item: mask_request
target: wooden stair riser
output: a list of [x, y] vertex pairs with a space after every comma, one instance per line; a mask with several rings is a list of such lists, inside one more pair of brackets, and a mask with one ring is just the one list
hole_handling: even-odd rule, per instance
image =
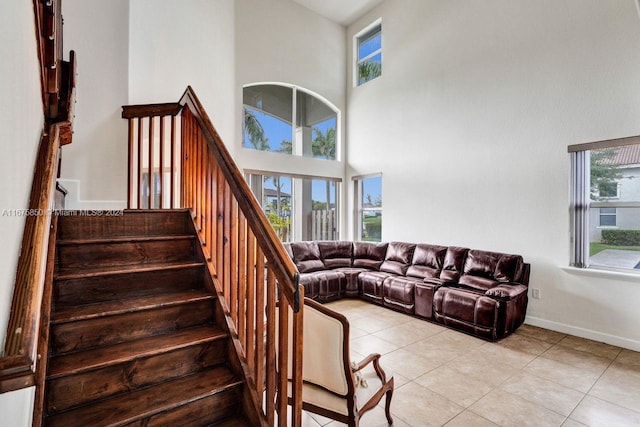
[[[49, 416], [47, 422], [48, 427], [81, 427], [92, 426], [111, 427], [131, 425], [140, 422], [147, 427], [147, 420], [164, 413], [168, 413], [202, 399], [211, 397], [209, 404], [212, 416], [216, 416], [216, 408], [224, 408], [236, 401], [237, 392], [243, 385], [233, 373], [224, 367], [215, 367], [197, 374], [162, 383], [146, 388], [98, 401], [91, 405], [83, 406]], [[184, 424], [177, 422], [176, 426]]]
[[71, 279], [57, 280], [53, 293], [53, 304], [59, 306], [69, 306], [81, 304], [90, 304], [177, 291], [184, 291], [192, 289], [201, 289], [204, 271], [204, 267], [196, 265], [184, 268], [161, 269], [150, 271], [133, 271], [125, 273], [85, 277]]
[[85, 239], [108, 238], [119, 236], [138, 236], [179, 235], [192, 233], [188, 215], [183, 211], [167, 211], [159, 215], [155, 212], [131, 211], [125, 211], [123, 215], [107, 216], [105, 211], [102, 216], [59, 216], [58, 238], [63, 240], [74, 239]]
[[179, 407], [175, 409], [163, 412], [140, 421], [128, 425], [125, 427], [193, 427], [210, 426], [226, 419], [237, 415], [242, 411], [239, 402], [240, 397], [239, 388], [234, 388], [215, 395], [204, 398]]
[[191, 236], [168, 240], [130, 241], [110, 243], [58, 244], [56, 254], [57, 272], [72, 271], [90, 268], [95, 269], [102, 267], [127, 266], [135, 266], [149, 264], [169, 263], [195, 261], [195, 245], [197, 241]]
[[51, 349], [53, 354], [58, 354], [89, 349], [95, 347], [119, 343], [157, 335], [194, 326], [213, 323], [214, 317], [215, 304], [209, 300], [175, 306], [163, 307], [158, 309], [141, 311], [69, 323], [51, 325]]
[[50, 414], [93, 401], [110, 397], [116, 394], [138, 389], [157, 383], [192, 374], [202, 370], [226, 362], [226, 340], [218, 340], [199, 344], [150, 357], [142, 358], [99, 369], [50, 380], [46, 383], [49, 391], [47, 398], [47, 409]]

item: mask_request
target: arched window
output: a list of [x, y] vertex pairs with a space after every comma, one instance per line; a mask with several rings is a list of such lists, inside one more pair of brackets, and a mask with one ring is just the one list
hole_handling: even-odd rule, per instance
[[338, 160], [338, 114], [337, 109], [318, 96], [293, 85], [271, 84], [246, 85], [243, 90], [243, 116], [244, 120], [243, 147], [253, 149], [330, 160]]

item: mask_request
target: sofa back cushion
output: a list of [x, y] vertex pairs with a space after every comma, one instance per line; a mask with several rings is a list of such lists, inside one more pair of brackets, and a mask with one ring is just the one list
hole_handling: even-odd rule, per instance
[[378, 270], [384, 260], [387, 251], [388, 243], [357, 242], [353, 242], [353, 266], [356, 267]]
[[406, 274], [408, 276], [420, 278], [438, 278], [442, 269], [447, 248], [443, 246], [424, 244], [418, 244], [415, 248], [413, 258], [411, 264], [408, 268]]
[[325, 267], [329, 269], [344, 267], [351, 267], [353, 255], [353, 244], [348, 241], [321, 241], [317, 243], [320, 253], [320, 255]]
[[321, 270], [325, 268], [320, 256], [320, 252], [316, 242], [310, 241], [305, 241], [303, 242], [294, 242], [290, 243], [291, 248], [293, 255], [293, 260], [301, 274]]
[[416, 245], [415, 243], [395, 242], [391, 242], [388, 246], [384, 262], [380, 265], [380, 271], [404, 276], [408, 268], [411, 263]]
[[452, 246], [447, 248], [447, 251], [443, 263], [443, 267], [439, 278], [448, 281], [457, 282], [462, 272], [468, 250], [468, 248], [456, 247]]
[[463, 274], [459, 280], [459, 284], [484, 291], [502, 283], [515, 281], [522, 268], [522, 260], [521, 256], [478, 250], [470, 250], [466, 259], [464, 267]]

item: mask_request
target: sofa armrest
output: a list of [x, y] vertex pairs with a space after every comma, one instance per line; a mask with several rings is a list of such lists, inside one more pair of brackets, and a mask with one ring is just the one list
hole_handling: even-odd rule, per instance
[[516, 298], [523, 294], [526, 294], [528, 290], [528, 287], [520, 284], [512, 283], [514, 284], [502, 284], [490, 289], [485, 292], [485, 296], [491, 297], [496, 299], [507, 300], [511, 300]]

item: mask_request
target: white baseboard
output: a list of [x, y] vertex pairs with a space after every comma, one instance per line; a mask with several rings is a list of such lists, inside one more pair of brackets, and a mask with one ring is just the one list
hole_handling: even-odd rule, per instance
[[68, 191], [68, 193], [65, 198], [65, 209], [70, 210], [104, 210], [125, 209], [127, 205], [126, 200], [82, 200], [80, 197], [80, 192], [81, 184], [80, 180], [70, 179], [57, 179], [58, 183]]
[[527, 316], [524, 323], [527, 324], [555, 331], [612, 345], [636, 351], [640, 351], [640, 341], [633, 340], [626, 338], [587, 329], [571, 325], [556, 322], [531, 316]]

